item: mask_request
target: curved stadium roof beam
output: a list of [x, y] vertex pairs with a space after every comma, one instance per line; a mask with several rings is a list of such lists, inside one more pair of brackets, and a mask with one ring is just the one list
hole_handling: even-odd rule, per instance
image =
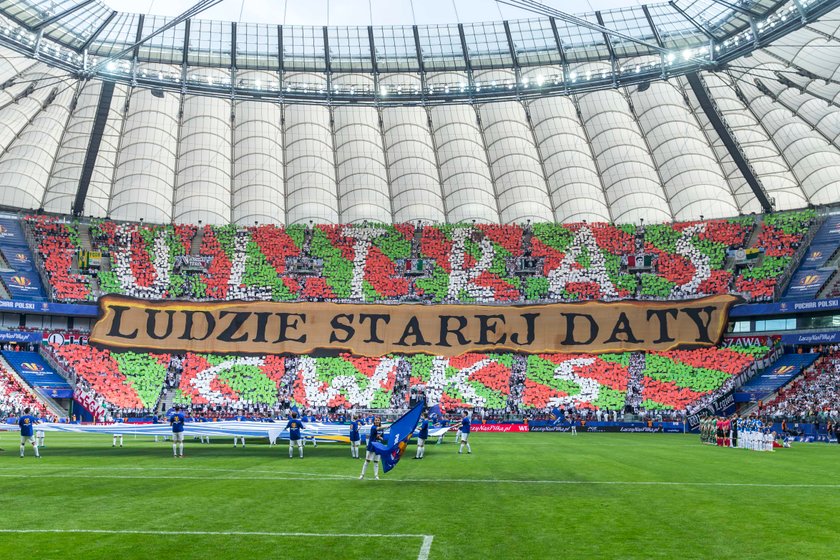
[[[44, 0], [0, 1], [0, 44], [82, 76], [94, 74], [106, 79], [150, 87], [234, 98], [271, 99], [304, 103], [402, 105], [534, 97], [637, 83], [718, 67], [804, 25], [839, 5], [840, 0], [752, 0], [746, 8], [721, 0], [681, 0], [574, 16], [558, 12], [549, 18], [450, 25], [339, 27], [284, 26], [170, 18], [115, 12], [99, 0], [50, 2]], [[486, 83], [474, 78], [474, 72], [482, 70], [509, 70], [515, 77], [508, 82]], [[607, 62], [610, 70], [589, 78], [568, 69], [577, 63]], [[442, 71], [464, 73], [463, 81], [431, 85], [426, 73]], [[367, 75], [374, 87], [358, 87], [332, 79], [334, 73]], [[526, 82], [521, 78], [530, 68], [557, 65], [554, 73]], [[278, 78], [267, 81], [247, 77], [247, 69], [276, 73]], [[321, 76], [307, 83], [292, 77], [302, 72]], [[211, 70], [221, 68], [231, 75], [219, 81]], [[161, 72], [159, 64], [177, 64], [177, 71]], [[387, 74], [406, 74], [405, 78], [380, 79]], [[545, 5], [524, 0], [508, 0], [518, 4]]]

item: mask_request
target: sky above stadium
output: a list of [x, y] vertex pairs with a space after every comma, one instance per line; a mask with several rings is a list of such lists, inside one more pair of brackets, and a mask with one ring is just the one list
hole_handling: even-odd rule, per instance
[[[470, 22], [536, 17], [532, 13], [497, 3], [492, 0], [225, 0], [221, 4], [203, 13], [199, 18], [234, 21], [298, 25], [392, 25]], [[194, 4], [196, 0], [105, 0], [106, 4], [117, 10], [171, 16], [179, 14]], [[598, 9], [606, 9], [642, 4], [640, 0], [545, 0], [544, 4], [573, 14], [589, 12]]]

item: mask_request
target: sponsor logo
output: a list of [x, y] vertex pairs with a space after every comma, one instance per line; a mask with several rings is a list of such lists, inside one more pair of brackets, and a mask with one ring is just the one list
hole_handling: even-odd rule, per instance
[[735, 346], [744, 347], [764, 345], [768, 346], [773, 344], [771, 337], [759, 336], [753, 337], [733, 337], [725, 339], [722, 344], [723, 347], [730, 347]]
[[28, 262], [28, 258], [25, 254], [21, 253], [17, 253], [14, 257], [16, 261], [21, 262]]
[[471, 426], [471, 431], [476, 432], [496, 432], [500, 433], [523, 432], [528, 432], [529, 430], [528, 425], [524, 424], [480, 424]]
[[31, 281], [28, 277], [24, 276], [12, 276], [11, 281], [18, 286], [23, 287], [27, 287], [31, 286]]
[[795, 367], [793, 366], [787, 365], [789, 366], [781, 366], [777, 368], [773, 371], [773, 375], [785, 375], [789, 373], [795, 369]]
[[48, 336], [47, 341], [51, 344], [59, 346], [64, 345], [66, 341], [64, 336], [60, 333], [53, 333]]
[[807, 275], [802, 278], [800, 282], [800, 286], [810, 286], [814, 284], [820, 280], [820, 276], [816, 275]]
[[823, 333], [808, 335], [801, 335], [795, 336], [795, 342], [798, 343], [828, 343], [835, 342], [838, 337], [838, 333]]
[[21, 364], [21, 368], [25, 370], [30, 371], [37, 372], [44, 371], [42, 367], [39, 364], [35, 363], [28, 363], [26, 362]]
[[0, 234], [6, 233], [8, 231], [6, 227], [2, 225], [0, 225]]

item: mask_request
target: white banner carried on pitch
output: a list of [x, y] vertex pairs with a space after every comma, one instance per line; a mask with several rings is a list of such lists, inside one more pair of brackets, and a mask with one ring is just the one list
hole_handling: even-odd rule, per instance
[[[288, 430], [284, 430], [286, 420], [262, 422], [250, 421], [191, 422], [184, 423], [184, 435], [190, 436], [232, 437], [236, 436], [268, 438], [271, 443], [275, 443], [277, 439], [289, 439]], [[110, 435], [114, 434], [129, 435], [164, 436], [173, 434], [168, 423], [151, 424], [129, 423], [94, 424], [42, 423], [35, 426], [36, 431], [77, 433]], [[349, 442], [350, 425], [307, 422], [301, 432], [302, 437], [313, 438], [318, 441]], [[449, 427], [429, 429], [430, 437], [437, 437], [447, 432]], [[20, 428], [16, 424], [0, 424], [0, 430], [15, 431]], [[363, 436], [367, 434], [368, 428], [360, 425], [360, 430]]]

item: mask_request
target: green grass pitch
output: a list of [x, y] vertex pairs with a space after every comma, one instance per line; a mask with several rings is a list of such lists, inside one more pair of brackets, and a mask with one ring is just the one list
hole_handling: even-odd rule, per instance
[[299, 559], [486, 559], [573, 558], [638, 559], [711, 558], [718, 559], [837, 558], [840, 546], [836, 522], [840, 513], [840, 482], [837, 478], [840, 445], [802, 444], [770, 454], [703, 446], [694, 435], [632, 434], [472, 434], [473, 455], [459, 455], [450, 435], [443, 445], [429, 445], [423, 461], [413, 460], [414, 444], [396, 469], [379, 480], [357, 480], [362, 461], [350, 459], [349, 447], [330, 443], [306, 448], [306, 458], [289, 460], [287, 444], [272, 448], [253, 439], [245, 449], [233, 449], [230, 439], [204, 446], [187, 439], [184, 459], [171, 458], [171, 444], [126, 435], [124, 448], [112, 448], [110, 436], [48, 433], [42, 460], [18, 457], [18, 434], [0, 432], [0, 559], [210, 559], [294, 558]]

